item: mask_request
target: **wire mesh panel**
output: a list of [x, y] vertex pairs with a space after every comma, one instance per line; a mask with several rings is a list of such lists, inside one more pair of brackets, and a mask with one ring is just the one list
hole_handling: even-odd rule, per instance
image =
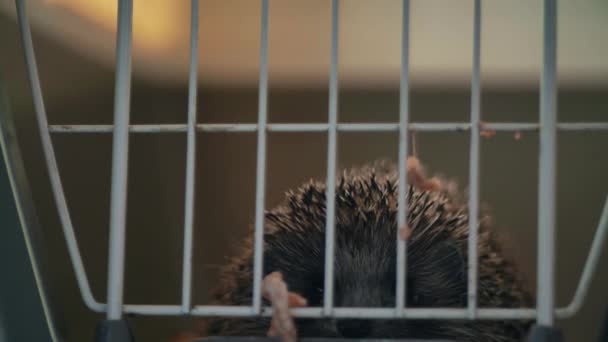
[[[544, 0], [543, 29], [543, 56], [539, 123], [507, 122], [482, 122], [481, 95], [481, 0], [474, 0], [471, 99], [471, 113], [469, 122], [410, 122], [409, 66], [410, 44], [410, 1], [404, 0], [402, 10], [401, 80], [399, 96], [399, 121], [392, 123], [340, 123], [338, 116], [339, 95], [338, 82], [338, 63], [340, 0], [331, 0], [330, 64], [328, 118], [327, 123], [276, 124], [268, 122], [268, 48], [269, 8], [268, 0], [261, 0], [260, 58], [257, 124], [197, 124], [197, 93], [199, 9], [198, 0], [192, 0], [190, 24], [190, 60], [188, 90], [188, 115], [186, 124], [129, 124], [130, 102], [132, 23], [132, 0], [119, 0], [114, 119], [114, 125], [75, 125], [49, 124], [46, 116], [24, 0], [15, 0], [39, 128], [54, 195], [73, 267], [84, 302], [93, 311], [106, 313], [109, 320], [120, 320], [125, 313], [145, 315], [240, 316], [271, 316], [274, 310], [262, 304], [262, 291], [267, 139], [267, 132], [326, 132], [328, 137], [327, 152], [326, 215], [323, 306], [291, 309], [295, 317], [450, 319], [536, 319], [539, 325], [552, 327], [555, 317], [570, 317], [580, 309], [599, 261], [602, 246], [608, 234], [608, 199], [605, 206], [574, 297], [567, 307], [555, 308], [555, 227], [556, 135], [558, 131], [608, 131], [608, 122], [557, 123], [556, 116], [557, 84], [556, 78], [557, 10], [556, 0]], [[398, 227], [407, 225], [407, 195], [406, 158], [409, 135], [415, 132], [449, 132], [470, 133], [469, 188], [468, 208], [469, 212], [467, 308], [419, 308], [407, 307], [407, 244], [397, 236], [396, 291], [396, 306], [392, 308], [344, 308], [334, 306], [334, 274], [336, 195], [336, 180], [338, 152], [338, 132], [398, 132], [399, 144]], [[255, 132], [257, 136], [257, 153], [254, 246], [253, 299], [251, 306], [228, 306], [192, 305], [192, 264], [196, 146], [196, 132], [213, 133], [234, 133]], [[477, 295], [478, 287], [478, 253], [480, 153], [480, 134], [492, 131], [538, 131], [540, 135], [539, 154], [538, 273], [537, 308], [479, 308]], [[173, 305], [136, 305], [123, 303], [123, 292], [127, 187], [127, 172], [130, 133], [145, 134], [185, 133], [187, 137], [183, 258], [181, 303]], [[102, 304], [93, 297], [76, 239], [60, 178], [50, 134], [113, 134], [111, 208], [107, 302]]]

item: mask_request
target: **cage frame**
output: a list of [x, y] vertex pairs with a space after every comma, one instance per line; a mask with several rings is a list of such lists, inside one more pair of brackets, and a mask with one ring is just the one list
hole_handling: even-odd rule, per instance
[[[191, 0], [190, 47], [187, 124], [129, 124], [130, 101], [132, 26], [132, 0], [118, 0], [118, 5], [114, 123], [110, 125], [76, 125], [48, 124], [27, 14], [24, 0], [15, 0], [17, 15], [38, 126], [54, 197], [72, 265], [83, 301], [93, 312], [106, 313], [107, 321], [122, 321], [125, 314], [179, 316], [272, 316], [272, 308], [262, 306], [261, 295], [263, 244], [263, 218], [266, 178], [266, 138], [268, 132], [324, 132], [328, 133], [326, 244], [324, 306], [290, 309], [295, 317], [450, 319], [535, 319], [539, 327], [553, 327], [555, 318], [570, 318], [578, 312], [587, 294], [608, 234], [608, 196], [573, 298], [566, 307], [557, 308], [555, 304], [555, 193], [557, 145], [556, 138], [557, 131], [608, 131], [608, 122], [557, 123], [557, 0], [543, 0], [543, 48], [539, 123], [504, 122], [482, 123], [480, 70], [481, 56], [481, 0], [474, 0], [473, 50], [470, 121], [466, 122], [409, 122], [409, 43], [410, 1], [403, 0], [399, 123], [338, 123], [338, 54], [339, 0], [331, 0], [331, 39], [328, 123], [275, 124], [267, 121], [268, 78], [268, 38], [269, 16], [268, 0], [261, 0], [260, 64], [257, 124], [197, 124], [197, 104], [199, 0]], [[406, 302], [407, 244], [397, 237], [397, 266], [396, 303], [395, 308], [340, 308], [333, 305], [333, 272], [335, 233], [335, 182], [337, 151], [337, 133], [342, 132], [399, 132], [399, 178], [398, 203], [406, 203], [405, 155], [408, 148], [408, 134], [419, 131], [470, 133], [469, 182], [470, 186], [469, 211], [468, 295], [466, 308], [408, 308]], [[253, 300], [250, 306], [193, 305], [191, 298], [196, 132], [217, 133], [257, 132], [256, 203], [255, 207]], [[537, 308], [479, 308], [477, 302], [477, 239], [478, 235], [480, 134], [487, 131], [539, 131], [538, 245]], [[123, 303], [125, 219], [126, 213], [128, 146], [130, 133], [145, 134], [187, 133], [184, 241], [181, 303], [173, 305], [136, 305]], [[101, 303], [93, 296], [72, 224], [53, 148], [51, 134], [106, 134], [113, 133], [111, 205], [107, 301]], [[406, 225], [406, 207], [399, 205], [397, 225]]]

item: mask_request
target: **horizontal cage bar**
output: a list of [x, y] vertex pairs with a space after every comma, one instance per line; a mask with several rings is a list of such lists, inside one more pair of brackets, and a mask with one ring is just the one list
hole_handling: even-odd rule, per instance
[[[399, 123], [343, 123], [337, 125], [338, 131], [345, 132], [399, 132]], [[471, 124], [467, 122], [463, 123], [453, 122], [440, 122], [436, 123], [408, 123], [409, 130], [434, 132], [449, 131], [467, 131], [471, 129]], [[187, 133], [188, 124], [133, 124], [128, 126], [131, 133]], [[297, 123], [295, 124], [267, 124], [267, 130], [271, 132], [327, 132], [330, 124], [322, 123]], [[50, 132], [55, 133], [113, 133], [114, 125], [49, 125]], [[197, 131], [210, 133], [217, 132], [227, 133], [250, 132], [257, 132], [258, 124], [196, 124]], [[537, 123], [501, 123], [482, 123], [479, 131], [538, 131], [541, 125]], [[608, 131], [608, 122], [573, 122], [571, 123], [557, 123], [557, 129], [563, 131]]]
[[[332, 314], [325, 314], [322, 306], [289, 309], [293, 316], [303, 318], [320, 318], [324, 317], [347, 318], [392, 319], [398, 318], [421, 319], [470, 319], [469, 312], [466, 308], [459, 309], [451, 308], [407, 308], [398, 312], [394, 308], [344, 307], [332, 307]], [[174, 316], [189, 315], [203, 317], [215, 316], [236, 317], [272, 316], [273, 311], [272, 307], [262, 307], [259, 315], [252, 306], [195, 306], [191, 311], [184, 311], [181, 305], [123, 305], [123, 313], [139, 315]], [[478, 308], [476, 319], [489, 320], [495, 320], [502, 319], [506, 320], [527, 319], [534, 319], [538, 311], [534, 308]], [[568, 307], [555, 309], [555, 316], [562, 319], [572, 317], [576, 312]]]

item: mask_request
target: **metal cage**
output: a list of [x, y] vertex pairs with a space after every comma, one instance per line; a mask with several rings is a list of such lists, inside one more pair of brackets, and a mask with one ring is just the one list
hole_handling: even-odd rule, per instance
[[[340, 16], [339, 0], [331, 0], [331, 42], [328, 123], [274, 124], [267, 121], [268, 16], [268, 0], [261, 0], [261, 35], [257, 124], [198, 124], [196, 116], [197, 94], [198, 26], [198, 0], [192, 0], [190, 30], [190, 59], [188, 93], [188, 119], [186, 124], [134, 125], [129, 124], [130, 100], [132, 28], [132, 0], [119, 0], [114, 116], [114, 125], [72, 125], [50, 124], [47, 119], [24, 0], [16, 0], [17, 14], [39, 129], [53, 192], [69, 253], [83, 301], [93, 311], [106, 313], [105, 341], [114, 340], [124, 327], [121, 323], [125, 314], [151, 315], [234, 316], [272, 315], [272, 309], [262, 305], [261, 294], [263, 243], [263, 217], [266, 177], [266, 132], [324, 132], [328, 133], [326, 250], [324, 306], [293, 309], [295, 317], [453, 319], [537, 319], [537, 334], [543, 335], [554, 326], [554, 317], [565, 318], [575, 315], [583, 303], [608, 233], [608, 200], [606, 203], [575, 294], [569, 305], [559, 308], [554, 304], [555, 230], [556, 135], [558, 131], [608, 130], [608, 122], [558, 123], [556, 118], [557, 84], [556, 80], [557, 0], [544, 0], [542, 76], [540, 87], [540, 114], [538, 123], [499, 122], [485, 123], [481, 121], [480, 59], [481, 24], [481, 0], [474, 0], [473, 48], [470, 122], [410, 122], [409, 107], [409, 42], [410, 8], [409, 0], [403, 0], [399, 123], [338, 123], [338, 24]], [[405, 302], [407, 263], [406, 244], [397, 238], [397, 263], [396, 306], [392, 308], [342, 308], [333, 306], [333, 283], [335, 182], [338, 132], [399, 132], [399, 204], [406, 201], [405, 155], [408, 150], [408, 134], [419, 131], [456, 131], [470, 134], [469, 205], [470, 222], [468, 271], [468, 306], [462, 309], [444, 308], [408, 308]], [[225, 132], [257, 132], [257, 158], [255, 212], [254, 295], [252, 306], [221, 306], [193, 305], [191, 297], [196, 131], [208, 133]], [[538, 131], [540, 135], [539, 154], [538, 271], [537, 307], [532, 309], [477, 308], [477, 243], [478, 234], [480, 133], [485, 131]], [[134, 305], [123, 303], [123, 283], [125, 248], [126, 185], [129, 150], [129, 135], [136, 134], [182, 133], [187, 135], [186, 168], [182, 287], [181, 303], [173, 305]], [[63, 189], [53, 148], [52, 134], [113, 134], [110, 236], [107, 301], [99, 301], [93, 296], [82, 260]], [[406, 223], [406, 206], [399, 205], [398, 225]]]

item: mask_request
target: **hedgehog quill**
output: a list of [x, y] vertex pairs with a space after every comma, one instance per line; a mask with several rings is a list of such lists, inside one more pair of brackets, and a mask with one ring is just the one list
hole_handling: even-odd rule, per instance
[[[468, 211], [454, 185], [436, 177], [428, 178], [418, 159], [411, 157], [407, 161], [407, 227], [397, 227], [398, 172], [396, 167], [385, 161], [344, 172], [338, 179], [336, 189], [336, 234], [334, 274], [334, 305], [338, 307], [395, 307], [397, 228], [400, 238], [407, 242], [407, 307], [465, 308], [467, 303]], [[278, 336], [287, 342], [295, 341], [299, 337], [393, 338], [430, 338], [477, 342], [511, 342], [523, 340], [532, 322], [528, 321], [469, 321], [441, 320], [294, 318], [289, 315], [289, 306], [323, 306], [326, 187], [324, 183], [312, 181], [289, 193], [281, 205], [265, 213], [264, 240], [264, 305], [272, 305], [274, 317], [248, 317], [244, 318], [212, 317], [205, 322], [204, 336]], [[480, 307], [531, 307], [534, 299], [527, 289], [514, 262], [508, 259], [501, 242], [489, 226], [488, 220], [481, 217], [478, 240], [478, 303]], [[253, 239], [251, 234], [244, 243], [240, 255], [232, 260], [223, 271], [220, 284], [215, 294], [215, 305], [251, 305], [253, 268]]]

